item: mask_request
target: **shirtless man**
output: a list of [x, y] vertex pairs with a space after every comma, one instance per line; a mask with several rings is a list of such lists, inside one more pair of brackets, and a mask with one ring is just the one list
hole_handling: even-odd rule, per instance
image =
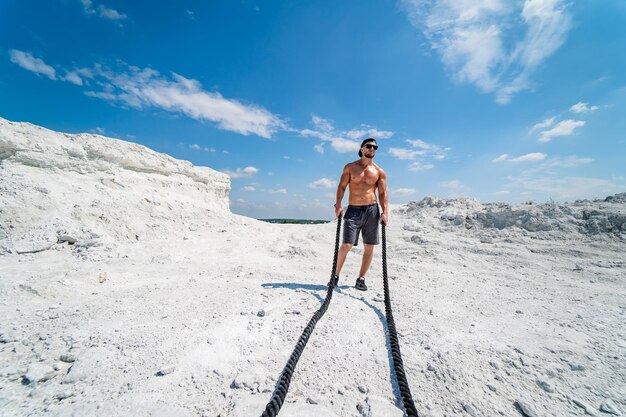
[[[378, 147], [375, 139], [369, 138], [362, 141], [359, 153], [360, 159], [346, 165], [343, 170], [336, 196], [335, 213], [337, 217], [342, 213], [341, 203], [347, 186], [350, 185], [349, 204], [344, 216], [343, 243], [339, 251], [336, 269], [333, 277], [337, 286], [340, 272], [350, 249], [358, 244], [359, 231], [363, 236], [364, 251], [359, 276], [354, 287], [363, 291], [368, 290], [365, 281], [365, 276], [371, 264], [375, 245], [379, 244], [378, 223], [387, 224], [388, 202], [385, 171], [372, 161]], [[380, 212], [375, 191], [378, 187], [378, 194], [382, 208], [382, 215]]]

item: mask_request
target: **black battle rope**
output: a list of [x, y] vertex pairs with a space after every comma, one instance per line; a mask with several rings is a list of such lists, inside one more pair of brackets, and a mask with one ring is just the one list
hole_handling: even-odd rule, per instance
[[407, 416], [415, 416], [420, 417], [415, 406], [404, 370], [403, 365], [398, 338], [393, 317], [390, 299], [387, 272], [386, 247], [386, 238], [385, 225], [383, 222], [382, 227], [382, 263], [386, 319], [390, 344], [392, 352], [393, 363], [397, 380]]
[[335, 286], [335, 281], [334, 276], [337, 264], [341, 221], [342, 217], [340, 213], [337, 222], [337, 226], [333, 267], [326, 297], [322, 305], [310, 320], [299, 339], [289, 359], [282, 372], [271, 399], [266, 406], [265, 410], [261, 417], [275, 417], [278, 413], [284, 401], [288, 391], [291, 379], [297, 363], [318, 321], [324, 314], [328, 308]]

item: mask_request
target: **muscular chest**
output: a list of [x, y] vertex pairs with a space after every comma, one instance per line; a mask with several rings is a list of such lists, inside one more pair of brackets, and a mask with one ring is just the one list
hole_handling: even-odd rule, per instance
[[378, 180], [379, 176], [378, 172], [376, 168], [370, 167], [363, 168], [356, 166], [351, 171], [351, 177], [350, 182], [351, 186], [369, 186], [367, 187], [375, 186]]

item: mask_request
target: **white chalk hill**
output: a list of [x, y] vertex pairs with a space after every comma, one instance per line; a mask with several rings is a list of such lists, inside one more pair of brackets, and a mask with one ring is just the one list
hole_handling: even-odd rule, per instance
[[3, 249], [24, 253], [45, 250], [62, 240], [88, 245], [105, 244], [115, 241], [125, 241], [171, 237], [211, 225], [230, 216], [228, 204], [230, 181], [227, 175], [205, 167], [197, 167], [186, 161], [177, 160], [165, 154], [157, 153], [141, 145], [92, 134], [66, 134], [54, 132], [28, 123], [16, 123], [0, 118], [0, 184], [2, 195], [0, 210], [3, 221], [0, 228], [0, 241], [4, 242]]

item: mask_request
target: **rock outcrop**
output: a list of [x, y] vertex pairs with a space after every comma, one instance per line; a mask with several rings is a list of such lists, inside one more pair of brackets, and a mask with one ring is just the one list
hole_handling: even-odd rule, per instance
[[16, 123], [0, 118], [0, 251], [28, 253], [44, 250], [58, 242], [92, 245], [116, 241], [166, 238], [213, 225], [218, 221], [230, 217], [228, 196], [230, 189], [230, 177], [207, 167], [195, 167], [190, 162], [175, 159], [165, 154], [155, 152], [141, 145], [92, 134], [66, 134], [56, 132], [26, 123]]

